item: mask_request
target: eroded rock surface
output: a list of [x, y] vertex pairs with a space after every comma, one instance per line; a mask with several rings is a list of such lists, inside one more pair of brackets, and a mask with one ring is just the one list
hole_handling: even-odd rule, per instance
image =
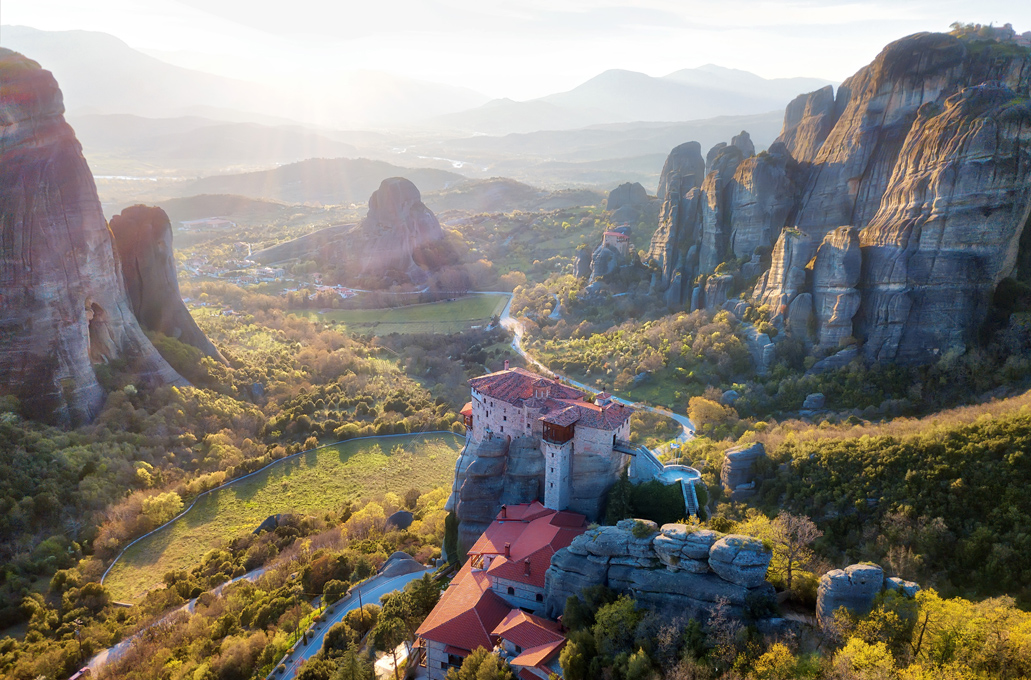
[[735, 447], [726, 451], [721, 471], [721, 482], [728, 491], [735, 492], [741, 487], [752, 484], [755, 478], [755, 466], [758, 461], [766, 457], [765, 447], [759, 441], [750, 445]]
[[177, 339], [200, 350], [206, 355], [223, 363], [228, 363], [197, 325], [182, 300], [179, 290], [172, 243], [172, 231], [168, 216], [161, 208], [138, 205], [126, 209], [111, 219], [110, 226], [120, 260], [122, 274], [133, 312], [142, 327], [148, 331], [158, 332]]
[[102, 213], [93, 178], [72, 128], [65, 122], [62, 95], [52, 75], [24, 56], [0, 47], [0, 81], [4, 86], [0, 104], [0, 392], [16, 395], [28, 416], [60, 424], [80, 424], [93, 420], [107, 396], [96, 376], [95, 365], [124, 359], [143, 385], [187, 384], [156, 351], [139, 326], [125, 289], [113, 240]]
[[682, 524], [666, 524], [659, 529], [653, 522], [629, 519], [621, 521], [615, 526], [600, 527], [587, 531], [553, 556], [545, 581], [545, 605], [548, 616], [561, 615], [567, 598], [590, 586], [604, 585], [620, 592], [632, 592], [640, 605], [674, 616], [690, 616], [706, 622], [718, 600], [727, 599], [730, 615], [742, 615], [748, 602], [763, 597], [773, 598], [773, 587], [764, 580], [772, 554], [757, 540], [739, 536], [725, 536], [709, 530], [695, 530]]
[[821, 577], [818, 589], [816, 616], [823, 627], [833, 620], [834, 613], [839, 607], [844, 607], [857, 616], [867, 614], [872, 608], [874, 599], [883, 589], [885, 580], [882, 568], [872, 564], [857, 564], [841, 569], [832, 570]]

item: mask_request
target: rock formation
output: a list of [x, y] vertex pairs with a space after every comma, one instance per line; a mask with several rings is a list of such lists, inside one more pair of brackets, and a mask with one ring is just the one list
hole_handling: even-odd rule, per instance
[[649, 197], [644, 187], [638, 182], [631, 183], [627, 182], [610, 191], [607, 200], [606, 207], [609, 212], [616, 211], [624, 207], [636, 208], [644, 205], [649, 202]]
[[683, 524], [666, 524], [659, 530], [654, 522], [629, 519], [617, 524], [589, 530], [553, 556], [545, 578], [545, 604], [547, 616], [556, 616], [562, 613], [567, 598], [578, 594], [584, 588], [602, 584], [619, 592], [632, 592], [638, 604], [675, 617], [693, 617], [705, 622], [719, 599], [727, 599], [731, 615], [742, 615], [747, 603], [762, 597], [774, 598], [773, 588], [765, 579], [772, 553], [755, 539], [737, 535], [725, 536], [709, 530], [695, 531]]
[[123, 278], [133, 312], [143, 329], [175, 338], [200, 350], [206, 355], [223, 363], [228, 363], [197, 325], [182, 301], [178, 285], [172, 243], [172, 231], [168, 216], [161, 208], [138, 205], [126, 209], [111, 219], [110, 226], [120, 260]]
[[725, 489], [731, 492], [733, 500], [739, 500], [753, 494], [756, 462], [766, 457], [765, 449], [762, 443], [758, 442], [747, 446], [739, 446], [728, 450], [725, 454], [720, 476], [721, 482]]
[[578, 248], [575, 254], [574, 265], [574, 277], [586, 279], [591, 276], [592, 266], [592, 251], [585, 245]]
[[149, 343], [136, 319], [124, 285], [112, 237], [103, 216], [93, 179], [73, 131], [63, 118], [63, 97], [52, 75], [22, 55], [0, 48], [0, 81], [4, 86], [0, 105], [0, 392], [18, 397], [27, 416], [65, 425], [89, 422], [102, 407], [106, 394], [97, 377], [95, 365], [122, 359], [144, 385], [186, 384]]
[[310, 258], [318, 261], [342, 264], [347, 278], [365, 281], [365, 285], [385, 287], [395, 284], [426, 285], [433, 270], [454, 261], [438, 219], [422, 202], [420, 192], [412, 182], [403, 177], [384, 179], [370, 198], [367, 216], [357, 225], [346, 225], [330, 227], [253, 254], [251, 259], [264, 263], [272, 263], [294, 258]]
[[815, 160], [817, 153], [836, 122], [838, 116], [836, 108], [833, 87], [829, 85], [821, 89], [795, 98], [786, 108], [782, 131], [776, 143], [782, 143], [793, 159], [801, 163], [808, 163]]
[[[652, 290], [685, 307], [696, 297], [703, 307], [705, 289], [688, 290], [688, 283], [723, 266], [721, 274], [735, 274], [735, 286], [746, 285], [765, 268], [754, 287], [753, 301], [770, 307], [771, 319], [785, 337], [798, 337], [822, 357], [856, 340], [856, 351], [868, 361], [922, 362], [968, 346], [976, 339], [997, 284], [1008, 276], [1031, 282], [1031, 238], [1020, 239], [1031, 215], [1031, 50], [1019, 46], [939, 34], [917, 34], [888, 45], [874, 61], [843, 83], [835, 96], [830, 86], [796, 98], [786, 109], [782, 134], [767, 152], [745, 159], [751, 144], [743, 134], [710, 150], [705, 159], [706, 176], [694, 196], [671, 179], [685, 152], [667, 160], [663, 208], [648, 258], [656, 267]], [[818, 362], [824, 369], [850, 360], [851, 355]]]
[[532, 502], [542, 496], [544, 480], [544, 459], [531, 437], [522, 437], [510, 440], [502, 436], [490, 435], [477, 444], [468, 444], [457, 461], [451, 497], [448, 502], [448, 510], [453, 511], [459, 523], [458, 551], [463, 556], [495, 518], [503, 505], [513, 505]]
[[817, 609], [816, 613], [821, 626], [826, 626], [833, 618], [834, 612], [840, 607], [845, 607], [855, 615], [865, 615], [872, 609], [874, 599], [884, 588], [884, 576], [881, 567], [873, 564], [857, 564], [841, 569], [832, 570], [821, 577], [818, 589]]

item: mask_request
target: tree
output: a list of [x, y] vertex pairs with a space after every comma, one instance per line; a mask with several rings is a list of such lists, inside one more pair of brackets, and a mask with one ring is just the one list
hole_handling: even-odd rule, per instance
[[782, 510], [772, 522], [773, 531], [774, 552], [779, 558], [779, 562], [784, 571], [786, 589], [791, 590], [793, 573], [796, 569], [811, 566], [814, 556], [811, 545], [824, 534], [808, 516], [793, 515]]
[[759, 657], [753, 665], [757, 680], [791, 680], [794, 676], [796, 661], [794, 656], [784, 643], [775, 643], [768, 648], [766, 652]]
[[895, 677], [896, 670], [894, 657], [886, 644], [879, 642], [871, 645], [857, 638], [852, 638], [837, 654], [834, 658], [834, 668], [842, 676], [859, 680], [889, 680]]
[[331, 680], [336, 668], [333, 662], [315, 657], [306, 661], [297, 675], [295, 680]]
[[174, 492], [169, 492], [142, 499], [142, 512], [155, 527], [163, 524], [177, 515], [183, 510], [183, 502], [180, 496]]
[[613, 657], [621, 653], [630, 653], [634, 640], [634, 634], [642, 615], [637, 609], [635, 601], [631, 597], [623, 595], [619, 597], [615, 602], [605, 605], [598, 609], [596, 620], [593, 630], [594, 636], [597, 642], [599, 652], [603, 655]]
[[337, 659], [337, 671], [331, 680], [373, 680], [375, 674], [373, 661], [368, 657], [360, 654], [354, 644], [350, 644], [342, 656]]
[[515, 675], [507, 662], [496, 656], [488, 650], [482, 647], [475, 650], [464, 659], [462, 666], [458, 669], [453, 668], [448, 671], [447, 680], [515, 680]]
[[408, 630], [404, 622], [399, 618], [391, 616], [381, 616], [372, 632], [373, 641], [376, 648], [382, 651], [389, 651], [393, 655], [395, 680], [398, 676], [396, 648], [402, 643], [408, 641]]

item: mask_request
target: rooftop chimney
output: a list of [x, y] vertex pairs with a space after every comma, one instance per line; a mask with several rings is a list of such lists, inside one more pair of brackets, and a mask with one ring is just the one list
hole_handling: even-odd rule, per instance
[[509, 370], [509, 360], [506, 359], [504, 362], [504, 370]]
[[507, 559], [511, 557], [511, 544], [507, 542], [506, 541], [504, 548], [504, 555]]
[[507, 518], [507, 508], [506, 504], [501, 506], [500, 515], [500, 519], [504, 519]]

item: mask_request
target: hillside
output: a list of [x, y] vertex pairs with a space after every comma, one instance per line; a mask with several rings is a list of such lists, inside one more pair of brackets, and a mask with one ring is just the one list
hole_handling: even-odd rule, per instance
[[385, 162], [366, 159], [310, 159], [270, 170], [231, 175], [211, 176], [177, 187], [179, 196], [203, 194], [235, 194], [253, 198], [298, 203], [312, 203], [333, 204], [365, 202], [382, 181], [389, 177], [404, 176], [428, 191], [440, 190], [466, 180], [464, 176], [443, 170], [401, 168]]

